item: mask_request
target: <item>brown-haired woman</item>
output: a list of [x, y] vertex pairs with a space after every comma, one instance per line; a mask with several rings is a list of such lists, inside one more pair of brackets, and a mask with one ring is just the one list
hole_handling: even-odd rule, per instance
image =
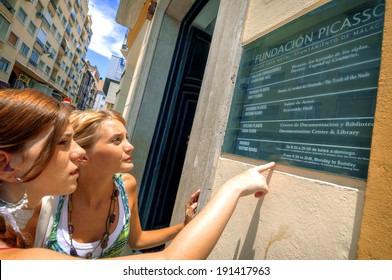
[[5, 248], [9, 253], [11, 248], [23, 248], [31, 246], [31, 240], [22, 234], [14, 217], [27, 207], [34, 207], [44, 195], [59, 195], [73, 192], [77, 186], [79, 158], [85, 154], [84, 150], [73, 141], [73, 129], [69, 122], [70, 109], [66, 106], [50, 96], [35, 90], [11, 90], [0, 90], [0, 227], [0, 242], [1, 254], [5, 254]]

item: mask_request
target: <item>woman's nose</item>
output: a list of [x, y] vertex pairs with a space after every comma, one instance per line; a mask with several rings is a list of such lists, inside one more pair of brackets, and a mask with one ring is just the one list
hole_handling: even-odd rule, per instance
[[134, 148], [134, 146], [130, 143], [128, 141], [128, 146], [127, 144], [125, 148], [126, 152], [132, 152]]
[[73, 145], [71, 153], [71, 160], [75, 161], [80, 159], [81, 158], [86, 155], [86, 151], [74, 141], [73, 142], [74, 145]]

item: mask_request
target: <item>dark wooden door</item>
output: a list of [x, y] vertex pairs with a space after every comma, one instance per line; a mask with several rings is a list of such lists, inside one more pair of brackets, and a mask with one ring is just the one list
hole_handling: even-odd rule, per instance
[[204, 32], [192, 27], [185, 35], [185, 39], [182, 50], [182, 56], [172, 81], [172, 86], [167, 88], [162, 108], [160, 113], [158, 122], [142, 182], [139, 195], [139, 209], [142, 225], [144, 229], [154, 229], [166, 227], [170, 224], [171, 217], [174, 206], [183, 165], [194, 118], [201, 86], [210, 46], [211, 36]]

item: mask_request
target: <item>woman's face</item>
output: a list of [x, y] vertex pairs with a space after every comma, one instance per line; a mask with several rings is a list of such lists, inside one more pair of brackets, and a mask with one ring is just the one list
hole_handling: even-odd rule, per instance
[[[79, 176], [78, 166], [79, 168], [79, 159], [85, 155], [85, 151], [73, 140], [74, 131], [71, 125], [68, 125], [67, 129], [59, 139], [57, 143], [53, 156], [41, 174], [33, 180], [27, 183], [29, 187], [29, 193], [34, 187], [34, 192], [38, 192], [42, 195], [59, 195], [68, 194], [74, 192], [77, 186], [77, 179]], [[45, 148], [44, 144], [48, 135], [49, 130], [45, 130], [34, 140], [28, 144], [24, 158], [29, 159], [25, 164], [31, 166], [41, 151]]]
[[125, 127], [120, 121], [114, 119], [102, 121], [98, 134], [99, 132], [96, 143], [91, 147], [86, 150], [88, 161], [88, 166], [93, 168], [95, 170], [105, 170], [112, 173], [128, 172], [133, 169], [134, 166], [132, 160], [132, 152], [134, 148], [127, 139], [127, 133]]

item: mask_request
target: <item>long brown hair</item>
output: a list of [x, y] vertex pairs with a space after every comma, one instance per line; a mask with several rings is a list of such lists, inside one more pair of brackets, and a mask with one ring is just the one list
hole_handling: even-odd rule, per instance
[[35, 179], [44, 169], [50, 160], [54, 153], [58, 139], [62, 134], [69, 123], [68, 119], [70, 112], [69, 108], [54, 98], [40, 91], [30, 89], [24, 90], [19, 90], [12, 89], [8, 90], [0, 90], [0, 149], [11, 153], [22, 152], [25, 144], [36, 137], [40, 132], [49, 127], [53, 127], [45, 145], [46, 149], [42, 151], [31, 168], [24, 173], [21, 179], [25, 182]]
[[[26, 143], [39, 135], [44, 130], [48, 128], [52, 128], [44, 146], [45, 147], [39, 155], [30, 169], [25, 171], [21, 178], [23, 182], [31, 181], [41, 174], [51, 159], [60, 138], [69, 123], [69, 116], [70, 112], [69, 108], [54, 98], [42, 92], [31, 89], [22, 90], [10, 89], [8, 90], [0, 90], [0, 149], [10, 153], [23, 153]], [[12, 224], [9, 214], [5, 213], [0, 216], [0, 239], [9, 246], [18, 248], [31, 247], [31, 241], [24, 237]]]

